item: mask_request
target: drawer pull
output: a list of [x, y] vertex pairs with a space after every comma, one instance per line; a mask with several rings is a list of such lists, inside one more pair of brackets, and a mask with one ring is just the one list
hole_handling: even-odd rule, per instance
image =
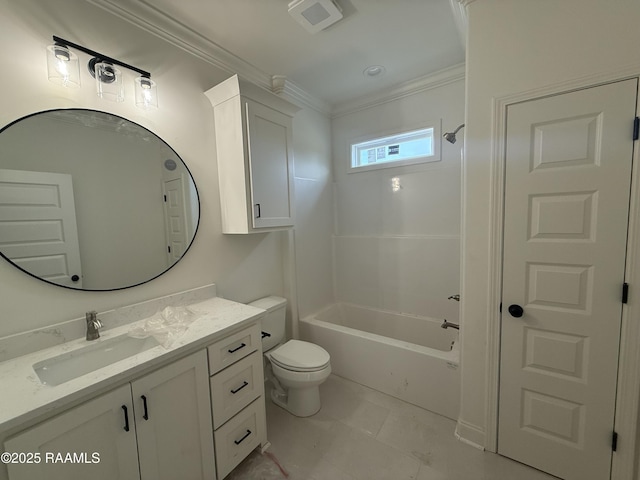
[[129, 423], [128, 410], [126, 406], [122, 404], [122, 408], [124, 412], [124, 417], [125, 423], [124, 430], [127, 432], [131, 431], [130, 430]]
[[249, 385], [248, 382], [244, 381], [242, 385], [236, 389], [234, 390], [233, 388], [231, 391], [232, 394], [236, 394], [237, 393], [244, 388]]
[[145, 395], [142, 395], [141, 398], [143, 401], [144, 411], [143, 418], [145, 421], [149, 419], [148, 412], [148, 410], [147, 399]]
[[261, 332], [263, 340], [266, 337], [271, 337], [271, 334], [268, 333], [264, 331]]
[[241, 439], [237, 440], [234, 441], [235, 444], [238, 445], [244, 441], [252, 432], [251, 431], [247, 429], [246, 433]]
[[230, 353], [234, 353], [243, 348], [247, 346], [246, 345], [243, 341], [237, 348], [233, 349], [229, 349], [228, 352]]

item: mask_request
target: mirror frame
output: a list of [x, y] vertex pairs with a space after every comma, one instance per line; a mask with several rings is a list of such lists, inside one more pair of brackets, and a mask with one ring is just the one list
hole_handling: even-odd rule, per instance
[[16, 264], [0, 250], [0, 256], [12, 266], [32, 277], [40, 281], [57, 287], [79, 292], [106, 292], [124, 290], [145, 284], [165, 274], [183, 259], [190, 249], [194, 242], [200, 226], [201, 216], [201, 207], [200, 194], [194, 176], [186, 163], [178, 153], [160, 136], [148, 128], [138, 123], [116, 114], [100, 110], [85, 108], [52, 108], [31, 113], [14, 120], [0, 128], [0, 135], [15, 124], [34, 116], [54, 112], [74, 110], [84, 112], [94, 112], [111, 116], [133, 124], [137, 127], [148, 132], [161, 141], [168, 147], [183, 164], [192, 181], [197, 201], [197, 222], [194, 229], [192, 237], [180, 258], [158, 274], [151, 277], [143, 281], [120, 287], [101, 289], [75, 288], [73, 286], [61, 285], [37, 276]]

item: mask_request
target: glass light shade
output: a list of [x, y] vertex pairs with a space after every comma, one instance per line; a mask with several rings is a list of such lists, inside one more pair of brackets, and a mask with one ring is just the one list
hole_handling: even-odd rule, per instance
[[124, 101], [124, 93], [123, 80], [121, 71], [111, 64], [106, 62], [97, 62], [94, 67], [97, 95], [104, 99], [116, 102], [120, 102]]
[[80, 73], [78, 57], [66, 47], [54, 44], [47, 47], [47, 61], [48, 77], [51, 82], [67, 87], [80, 87]]
[[135, 105], [145, 110], [153, 108], [158, 108], [157, 88], [156, 83], [147, 77], [141, 76], [135, 79]]

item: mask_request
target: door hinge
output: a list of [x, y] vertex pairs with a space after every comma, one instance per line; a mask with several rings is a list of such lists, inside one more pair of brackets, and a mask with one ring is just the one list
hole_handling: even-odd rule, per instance
[[166, 247], [168, 248], [168, 253], [171, 253], [171, 247], [170, 246]]
[[633, 139], [634, 141], [639, 139], [640, 137], [640, 117], [635, 117], [634, 121], [633, 134]]
[[622, 294], [622, 302], [623, 304], [627, 304], [628, 300], [628, 296], [629, 286], [627, 282], [623, 283]]
[[167, 200], [167, 196], [165, 195], [163, 195], [164, 199], [164, 202], [168, 201]]
[[614, 453], [617, 449], [618, 436], [617, 432], [613, 431], [612, 436], [612, 451], [614, 451]]

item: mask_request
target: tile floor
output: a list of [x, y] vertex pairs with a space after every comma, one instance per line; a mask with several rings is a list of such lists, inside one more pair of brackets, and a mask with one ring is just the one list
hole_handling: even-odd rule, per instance
[[498, 455], [481, 451], [457, 440], [454, 436], [455, 422], [451, 420], [350, 381], [332, 375], [321, 387], [322, 409], [315, 415], [304, 419], [295, 417], [271, 402], [267, 402], [268, 439], [272, 444], [265, 455], [254, 452], [228, 476], [227, 480], [411, 480], [556, 480], [556, 478]]

